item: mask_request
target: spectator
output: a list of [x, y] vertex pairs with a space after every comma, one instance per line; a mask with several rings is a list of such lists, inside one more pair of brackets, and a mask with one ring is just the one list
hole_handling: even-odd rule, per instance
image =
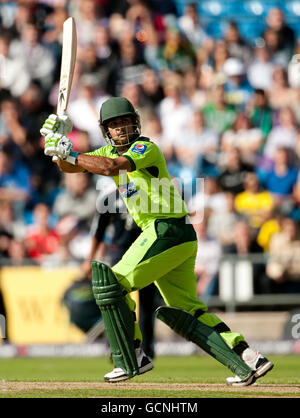
[[233, 57], [239, 59], [247, 65], [249, 65], [251, 61], [252, 57], [252, 51], [250, 47], [241, 36], [238, 25], [235, 21], [230, 21], [227, 26], [225, 32], [224, 37], [227, 47], [228, 52], [230, 57]]
[[258, 230], [266, 220], [270, 218], [275, 203], [271, 193], [263, 189], [260, 184], [257, 175], [254, 173], [248, 173], [245, 178], [244, 185], [245, 190], [242, 192], [237, 194], [235, 198], [235, 208], [237, 212], [245, 216], [250, 225], [253, 230], [257, 232]]
[[17, 100], [9, 97], [3, 100], [0, 107], [1, 111], [0, 116], [0, 120], [2, 133], [1, 144], [9, 146], [15, 151], [17, 151], [19, 146], [20, 147], [23, 145], [26, 139], [26, 129], [21, 124], [19, 108]]
[[240, 152], [242, 160], [246, 163], [250, 165], [255, 166], [257, 160], [258, 154], [262, 144], [263, 138], [261, 130], [258, 128], [253, 127], [250, 119], [247, 114], [243, 113], [239, 113], [236, 119], [231, 128], [226, 131], [222, 136], [221, 141], [221, 148], [223, 152], [231, 148], [237, 148]]
[[60, 76], [60, 69], [62, 49], [63, 31], [63, 25], [68, 16], [67, 9], [62, 5], [57, 5], [48, 12], [44, 11], [40, 14], [44, 17], [44, 27], [45, 29], [42, 34], [41, 39], [42, 44], [46, 47], [53, 57], [55, 62], [55, 66], [53, 70], [53, 77], [54, 81], [58, 81]]
[[30, 177], [29, 181], [31, 190], [30, 196], [26, 203], [24, 218], [25, 223], [32, 215], [32, 208], [39, 202], [47, 203], [51, 208], [55, 197], [58, 191], [61, 175], [57, 166], [52, 163], [51, 159], [47, 158], [43, 152], [40, 138], [28, 136], [28, 137], [22, 147], [21, 154], [21, 162], [30, 169]]
[[31, 23], [36, 24], [37, 18], [38, 13], [42, 11], [42, 15], [48, 10], [42, 10], [43, 6], [41, 3], [35, 4], [29, 0], [24, 2], [16, 2], [15, 11], [13, 14], [13, 21], [7, 20], [10, 22], [9, 29], [10, 33], [12, 34], [14, 38], [19, 38], [21, 34], [23, 29], [26, 24]]
[[6, 28], [11, 28], [13, 25], [17, 10], [17, 5], [16, 3], [10, 4], [10, 2], [8, 3], [4, 3], [1, 8], [0, 11], [0, 20], [1, 26], [0, 24], [1, 29]]
[[77, 3], [78, 8], [75, 10], [73, 15], [76, 19], [77, 28], [78, 36], [78, 44], [79, 50], [83, 49], [92, 42], [93, 42], [97, 25], [104, 24], [106, 19], [101, 19], [101, 12], [102, 14], [100, 3], [92, 0], [83, 0]]
[[0, 200], [6, 200], [12, 203], [15, 211], [16, 216], [22, 216], [25, 205], [31, 194], [30, 177], [30, 173], [28, 169], [24, 164], [17, 162], [13, 155], [7, 148], [3, 148], [0, 152]]
[[227, 80], [225, 86], [226, 98], [228, 103], [236, 106], [239, 111], [245, 111], [247, 105], [251, 99], [253, 94], [253, 88], [250, 84], [248, 80], [246, 72], [246, 68], [243, 62], [239, 59], [230, 57], [226, 61], [224, 65], [224, 70]]
[[224, 73], [225, 69], [224, 67], [227, 60], [230, 57], [226, 42], [222, 40], [217, 40], [214, 45], [214, 47], [212, 53], [213, 68], [215, 75], [222, 74]]
[[[214, 44], [210, 52], [208, 48], [206, 62], [201, 64], [200, 79], [200, 86], [205, 89], [209, 89], [219, 80], [225, 81], [224, 67], [226, 61], [229, 57], [229, 55], [226, 43], [222, 40], [217, 40]], [[198, 57], [199, 60], [199, 54]]]
[[34, 265], [38, 264], [32, 259], [30, 259], [28, 253], [26, 249], [26, 245], [23, 240], [19, 240], [14, 238], [10, 242], [8, 250], [9, 264], [15, 266]]
[[218, 272], [222, 254], [222, 248], [220, 243], [215, 239], [209, 237], [207, 231], [207, 219], [203, 218], [202, 222], [194, 224], [194, 227], [197, 235], [198, 247], [195, 266], [195, 273], [197, 277], [197, 293], [199, 298], [206, 301], [213, 295], [217, 293], [218, 279]]
[[276, 66], [273, 71], [272, 83], [270, 88], [267, 92], [269, 104], [273, 111], [277, 111], [277, 113], [282, 109], [289, 106], [294, 106], [296, 101], [298, 100], [298, 96], [296, 95], [296, 91], [289, 86], [288, 81], [288, 77], [286, 68], [280, 66]]
[[300, 249], [299, 228], [296, 222], [289, 218], [285, 218], [282, 222], [282, 230], [272, 236], [270, 243], [270, 248], [269, 253], [270, 257], [266, 267], [266, 273], [271, 282], [269, 283], [270, 287], [269, 291], [273, 293], [295, 293], [300, 291]]
[[46, 116], [52, 111], [52, 107], [49, 105], [41, 88], [38, 84], [32, 82], [28, 87], [22, 94], [19, 99], [19, 105], [22, 109], [22, 113], [18, 111], [19, 119], [20, 124], [24, 127], [27, 133], [27, 137], [34, 137], [36, 141], [36, 139], [40, 137], [40, 127], [44, 120]]
[[248, 222], [244, 220], [241, 220], [235, 224], [234, 231], [234, 240], [233, 244], [225, 245], [223, 248], [224, 255], [226, 256], [227, 254], [240, 256], [242, 257], [246, 257], [254, 254], [257, 258], [253, 260], [248, 260], [252, 268], [253, 285], [255, 294], [260, 294], [264, 293], [265, 287], [265, 268], [264, 263], [262, 260], [262, 249], [256, 241], [256, 237]]
[[115, 52], [114, 50], [110, 32], [108, 27], [106, 26], [100, 26], [100, 25], [96, 27], [95, 32], [94, 43], [95, 41], [96, 54], [101, 63], [106, 64], [111, 61], [115, 58]]
[[163, 89], [158, 76], [152, 68], [146, 68], [143, 73], [140, 87], [142, 96], [144, 101], [146, 105], [156, 108], [164, 97]]
[[231, 148], [224, 152], [223, 159], [224, 160], [220, 161], [218, 167], [220, 172], [219, 179], [220, 184], [223, 190], [232, 192], [235, 195], [244, 191], [244, 182], [246, 177], [248, 173], [253, 171], [253, 167], [242, 160], [240, 151], [236, 148]]
[[143, 134], [147, 137], [152, 138], [154, 139], [150, 139], [157, 144], [164, 153], [164, 142], [162, 134], [162, 128], [159, 116], [156, 112], [151, 112], [148, 116], [145, 122], [145, 123], [143, 130]]
[[286, 107], [281, 109], [279, 113], [279, 125], [273, 127], [268, 136], [265, 145], [263, 153], [266, 158], [273, 161], [276, 149], [280, 147], [284, 147], [290, 149], [291, 151], [295, 149], [297, 140], [298, 129], [294, 113], [290, 107]]
[[295, 34], [293, 30], [286, 23], [284, 13], [280, 7], [274, 7], [269, 10], [267, 14], [266, 19], [267, 28], [271, 28], [273, 30], [277, 33], [279, 38], [278, 47], [279, 51], [286, 51], [287, 54], [291, 54], [295, 44]]
[[2, 263], [3, 261], [7, 262], [9, 258], [9, 250], [10, 244], [13, 239], [13, 236], [9, 233], [7, 231], [3, 230], [0, 229], [0, 259]]
[[141, 81], [143, 73], [146, 67], [146, 63], [144, 57], [143, 51], [140, 46], [136, 43], [134, 39], [134, 35], [131, 31], [127, 29], [118, 40], [118, 55], [112, 66], [110, 82], [114, 84], [115, 88], [113, 94], [116, 95], [120, 95], [121, 90], [126, 83], [132, 83], [139, 84]]
[[295, 54], [289, 62], [288, 66], [287, 67], [288, 79], [288, 83], [291, 88], [294, 89], [294, 95], [291, 97], [293, 98], [292, 105], [295, 115], [296, 118], [298, 123], [300, 122], [300, 107], [299, 103], [300, 93], [300, 79], [299, 74], [300, 62], [299, 58], [300, 48], [300, 39], [299, 39], [297, 47], [295, 49]]
[[123, 85], [121, 92], [121, 96], [127, 98], [133, 105], [135, 109], [138, 109], [139, 114], [141, 122], [142, 125], [152, 111], [152, 106], [147, 103], [147, 102], [143, 100], [143, 95], [142, 93], [139, 85], [135, 83], [128, 82]]
[[280, 47], [280, 37], [278, 33], [278, 32], [271, 28], [267, 28], [264, 32], [263, 36], [263, 40], [265, 43], [270, 53], [273, 62], [277, 65], [282, 67], [286, 67], [290, 57], [290, 54], [285, 50], [281, 50]]
[[298, 169], [300, 168], [300, 130], [298, 130], [296, 137], [296, 142], [295, 147], [292, 151], [290, 148], [291, 155], [292, 153], [293, 161]]
[[269, 172], [264, 173], [261, 177], [261, 181], [265, 188], [267, 190], [272, 193], [274, 199], [277, 205], [279, 205], [291, 198], [295, 186], [298, 181], [298, 170], [295, 166], [291, 164], [289, 156], [290, 156], [289, 149], [282, 147], [278, 147], [275, 152], [273, 160], [274, 164], [272, 168]]
[[34, 217], [33, 224], [29, 226], [25, 238], [25, 243], [26, 247], [29, 257], [38, 263], [42, 263], [46, 261], [48, 256], [55, 253], [58, 249], [59, 245], [59, 237], [55, 231], [49, 224], [50, 210], [48, 206], [42, 203], [38, 203], [34, 209]]
[[248, 255], [252, 253], [262, 253], [262, 248], [258, 244], [253, 233], [253, 231], [246, 220], [241, 219], [235, 224], [233, 232], [234, 234], [234, 244], [224, 245], [223, 250], [225, 254], [229, 254]]
[[22, 59], [33, 82], [34, 81], [39, 82], [44, 91], [48, 91], [50, 89], [53, 82], [53, 73], [55, 66], [55, 60], [51, 53], [40, 42], [40, 35], [37, 27], [31, 23], [26, 23], [22, 29], [21, 38], [13, 40], [10, 46], [10, 53], [12, 57]]
[[275, 66], [272, 60], [272, 58], [268, 49], [263, 41], [262, 44], [258, 43], [254, 50], [254, 58], [249, 65], [247, 70], [247, 74], [249, 82], [254, 89], [259, 89], [264, 90], [271, 91], [273, 78], [273, 74]]
[[166, 34], [165, 43], [158, 49], [157, 54], [157, 59], [159, 60], [161, 69], [168, 69], [175, 72], [182, 74], [188, 69], [196, 64], [196, 57], [195, 52], [191, 45], [183, 36], [180, 32], [179, 29], [173, 26], [166, 29]]
[[203, 108], [206, 102], [206, 92], [200, 88], [199, 83], [199, 78], [197, 72], [194, 67], [189, 69], [183, 75], [183, 93], [188, 99], [190, 101], [194, 108], [199, 109]]
[[199, 190], [190, 200], [188, 203], [189, 211], [191, 214], [193, 216], [202, 212], [208, 214], [219, 212], [223, 213], [227, 208], [227, 203], [225, 194], [220, 187], [219, 183], [217, 178], [213, 177], [208, 177], [204, 179], [204, 186], [203, 190]]
[[87, 258], [89, 253], [91, 242], [91, 238], [88, 226], [84, 223], [78, 220], [78, 218], [71, 212], [60, 218], [55, 227], [55, 231], [59, 237], [59, 246], [56, 252], [47, 258], [48, 264], [59, 266], [66, 265], [79, 267], [83, 260]]
[[268, 102], [268, 98], [264, 90], [260, 89], [256, 89], [254, 92], [253, 97], [248, 110], [248, 113], [253, 126], [260, 129], [262, 133], [263, 139], [259, 152], [262, 153], [265, 143], [266, 139], [271, 131], [273, 124], [273, 113], [271, 108]]
[[192, 107], [189, 101], [182, 96], [181, 87], [181, 80], [180, 76], [171, 73], [163, 85], [165, 98], [160, 103], [158, 107], [158, 114], [160, 118], [162, 127], [163, 137], [166, 145], [172, 150], [178, 137], [179, 133], [183, 132], [188, 126], [192, 112]]
[[299, 63], [300, 43], [300, 39], [297, 39], [297, 42], [293, 51], [294, 55], [289, 62], [287, 68], [288, 78], [288, 82], [291, 87], [297, 89], [299, 89], [300, 85], [299, 74]]
[[212, 88], [212, 93], [211, 98], [203, 108], [203, 112], [206, 126], [214, 131], [219, 135], [223, 134], [232, 124], [236, 117], [236, 112], [234, 106], [229, 104], [226, 99], [225, 92], [225, 87], [223, 83], [216, 85]]
[[74, 144], [73, 150], [77, 152], [83, 153], [87, 152], [91, 149], [90, 144], [89, 133], [83, 130], [74, 129], [68, 136], [72, 141]]
[[212, 212], [208, 218], [208, 235], [213, 238], [217, 240], [222, 246], [227, 246], [234, 243], [234, 232], [235, 226], [237, 222], [243, 219], [236, 211], [234, 205], [235, 195], [231, 192], [225, 192], [226, 204], [226, 209], [224, 212], [218, 211]]
[[178, 23], [179, 27], [182, 32], [193, 46], [196, 49], [201, 48], [204, 43], [208, 41], [208, 36], [201, 24], [197, 10], [197, 3], [188, 3], [185, 8], [183, 15], [178, 18]]
[[100, 147], [98, 145], [106, 145], [98, 125], [99, 113], [99, 108], [104, 101], [108, 99], [108, 95], [100, 90], [97, 78], [89, 74], [83, 74], [80, 79], [80, 90], [78, 98], [73, 101], [71, 101], [68, 107], [68, 114], [75, 127], [80, 130], [88, 132], [90, 141], [92, 148]]
[[107, 89], [108, 83], [110, 75], [110, 67], [108, 62], [101, 62], [97, 55], [97, 51], [95, 43], [91, 43], [85, 47], [82, 51], [80, 55], [81, 70], [83, 74], [87, 74], [94, 77], [97, 80], [99, 87], [100, 85], [105, 92]]
[[177, 160], [183, 167], [192, 167], [196, 171], [197, 175], [218, 175], [215, 166], [217, 160], [218, 144], [218, 136], [211, 130], [205, 127], [203, 113], [199, 110], [193, 111], [191, 123], [183, 132], [179, 133], [174, 145], [174, 149]]
[[270, 219], [263, 223], [259, 230], [257, 237], [257, 242], [264, 251], [266, 253], [270, 252], [269, 251], [270, 243], [271, 238], [273, 235], [281, 230], [282, 221], [284, 217], [284, 216], [278, 208], [275, 208], [272, 215]]
[[21, 218], [16, 218], [13, 207], [12, 203], [8, 201], [4, 200], [0, 200], [0, 231], [5, 231], [11, 236], [17, 239], [21, 240], [25, 235], [25, 230], [26, 228], [24, 223]]
[[12, 58], [9, 53], [9, 49], [11, 41], [9, 36], [2, 34], [0, 37], [0, 55], [1, 59], [0, 76], [0, 85], [2, 89], [7, 89], [13, 97], [19, 97], [26, 89], [29, 85], [31, 77], [25, 65], [24, 61], [17, 56]]
[[67, 172], [64, 176], [65, 182], [65, 187], [57, 197], [54, 203], [53, 210], [54, 214], [61, 218], [67, 215], [74, 215], [78, 221], [81, 221], [86, 227], [90, 225], [95, 211], [97, 194], [96, 192], [90, 184], [90, 177], [84, 173], [67, 174]]
[[133, 1], [129, 1], [129, 7], [125, 14], [125, 18], [128, 23], [135, 34], [137, 39], [139, 39], [139, 34], [141, 27], [145, 30], [145, 24], [152, 21], [153, 19], [152, 13], [152, 9], [153, 5], [152, 4], [150, 10], [150, 5], [146, 2], [142, 0], [135, 0]]
[[294, 187], [293, 190], [290, 205], [289, 211], [287, 211], [287, 213], [288, 217], [289, 217], [295, 221], [298, 222], [300, 221], [300, 183], [298, 182], [297, 182]]

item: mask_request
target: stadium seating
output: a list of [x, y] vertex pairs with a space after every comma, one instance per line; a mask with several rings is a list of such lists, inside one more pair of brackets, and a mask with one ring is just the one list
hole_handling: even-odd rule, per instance
[[[269, 10], [274, 7], [278, 7], [282, 9], [285, 15], [287, 24], [295, 30], [297, 36], [300, 36], [300, 27], [299, 23], [300, 9], [300, 0], [241, 0], [195, 0], [200, 19], [208, 34], [217, 40], [222, 37], [228, 21], [232, 20], [237, 22], [242, 36], [246, 40], [252, 42], [261, 35], [265, 26], [265, 19]], [[179, 15], [183, 14], [186, 6], [192, 0], [175, 0], [175, 4]]]
[[282, 9], [288, 19], [291, 18], [299, 18], [300, 14], [300, 1], [298, 0], [288, 0], [284, 2], [283, 1], [283, 5]]

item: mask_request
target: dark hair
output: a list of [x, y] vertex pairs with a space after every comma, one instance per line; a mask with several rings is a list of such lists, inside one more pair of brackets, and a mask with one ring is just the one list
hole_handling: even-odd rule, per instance
[[4, 144], [0, 144], [0, 152], [4, 154], [8, 157], [13, 158], [14, 156], [13, 149], [12, 151], [12, 146], [7, 144], [3, 145]]
[[265, 96], [265, 91], [263, 90], [264, 89], [258, 88], [254, 90], [254, 94], [258, 94], [264, 96]]

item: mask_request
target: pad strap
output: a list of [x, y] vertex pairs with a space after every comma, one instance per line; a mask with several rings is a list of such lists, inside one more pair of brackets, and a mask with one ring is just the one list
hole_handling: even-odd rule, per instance
[[138, 368], [134, 346], [134, 312], [130, 311], [123, 294], [122, 289], [116, 277], [110, 267], [101, 262], [96, 261], [92, 261], [92, 279], [94, 296], [97, 304], [100, 309], [104, 323], [108, 340], [110, 345], [114, 367], [120, 367], [131, 377], [137, 375], [139, 371]]

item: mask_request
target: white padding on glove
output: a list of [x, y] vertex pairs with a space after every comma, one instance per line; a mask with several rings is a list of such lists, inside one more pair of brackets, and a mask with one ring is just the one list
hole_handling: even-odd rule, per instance
[[72, 150], [73, 146], [73, 142], [67, 137], [57, 133], [53, 134], [52, 132], [45, 137], [44, 153], [48, 156], [56, 156], [62, 159], [66, 159], [66, 158], [70, 153]]
[[60, 115], [60, 116], [53, 114], [51, 114], [45, 121], [40, 131], [41, 135], [45, 137], [50, 134], [54, 134], [57, 133], [62, 135], [66, 135], [68, 133], [72, 131], [72, 123], [71, 121], [66, 114]]

